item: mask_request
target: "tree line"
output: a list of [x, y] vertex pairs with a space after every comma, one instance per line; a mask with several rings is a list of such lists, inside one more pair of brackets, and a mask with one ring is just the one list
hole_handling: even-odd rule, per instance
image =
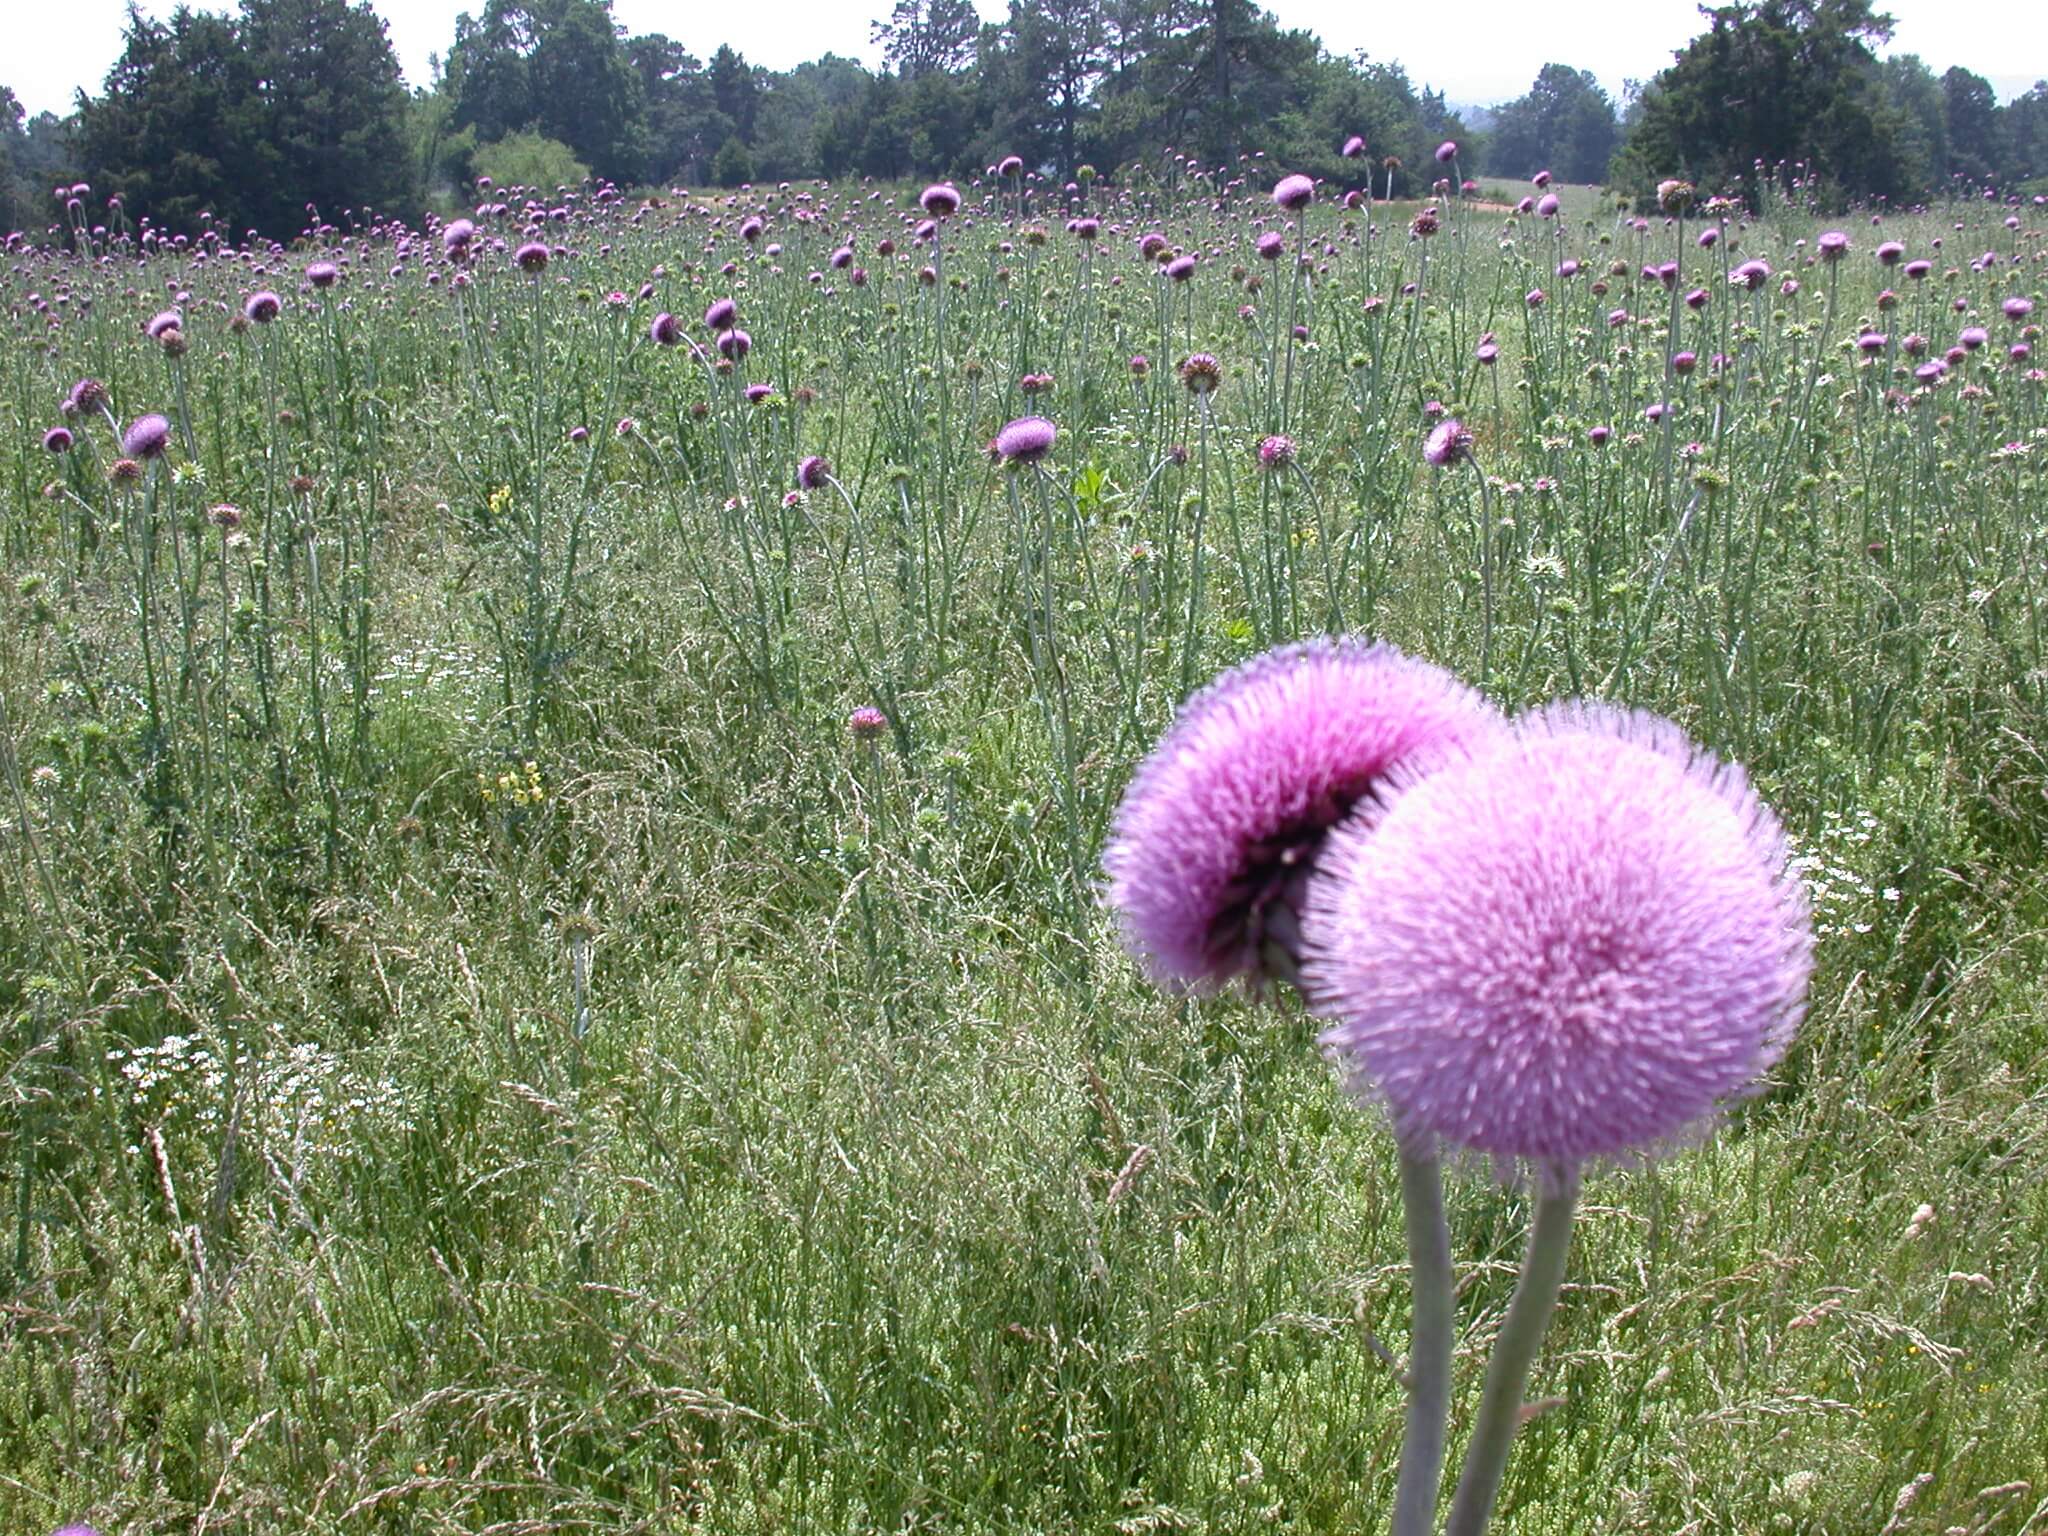
[[0, 226], [38, 230], [54, 221], [49, 189], [78, 178], [121, 198], [127, 215], [187, 229], [205, 212], [232, 230], [287, 236], [311, 219], [452, 205], [476, 178], [550, 187], [596, 177], [624, 186], [970, 174], [1016, 155], [1028, 169], [1064, 180], [1086, 163], [1110, 175], [1135, 163], [1233, 166], [1240, 153], [1396, 196], [1424, 193], [1438, 174], [1434, 145], [1457, 139], [1463, 173], [1608, 182], [1634, 192], [1669, 174], [1749, 196], [1790, 165], [1814, 198], [1926, 199], [1961, 181], [2017, 190], [2048, 177], [2048, 83], [2002, 107], [1983, 78], [1958, 68], [1938, 77], [1915, 57], [1877, 59], [1891, 23], [1864, 0], [1761, 0], [1702, 10], [1705, 29], [1666, 69], [1615, 103], [1589, 72], [1546, 63], [1525, 95], [1471, 122], [1395, 64], [1330, 53], [1311, 32], [1285, 28], [1249, 0], [1013, 0], [1003, 21], [983, 24], [970, 0], [901, 0], [872, 26], [881, 68], [831, 54], [783, 72], [760, 68], [723, 45], [705, 61], [663, 34], [625, 35], [606, 0], [492, 0], [462, 17], [429, 85], [408, 92], [383, 23], [365, 0], [243, 0], [235, 15], [181, 8], [160, 22], [129, 8], [123, 51], [96, 93], [81, 92], [74, 113], [32, 118], [0, 87]]

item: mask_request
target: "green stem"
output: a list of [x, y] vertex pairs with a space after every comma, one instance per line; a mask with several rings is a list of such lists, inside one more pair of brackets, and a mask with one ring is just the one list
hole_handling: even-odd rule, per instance
[[1401, 1185], [1408, 1243], [1412, 1301], [1406, 1429], [1401, 1453], [1392, 1530], [1394, 1536], [1428, 1536], [1433, 1529], [1447, 1432], [1454, 1336], [1454, 1286], [1448, 1229], [1444, 1212], [1441, 1171], [1437, 1158], [1403, 1153], [1400, 1158]]
[[1527, 1254], [1490, 1360], [1479, 1415], [1467, 1450], [1444, 1536], [1479, 1536], [1486, 1530], [1503, 1477], [1510, 1445], [1522, 1419], [1524, 1386], [1555, 1308], [1564, 1273], [1579, 1185], [1579, 1169], [1573, 1166], [1546, 1170], [1537, 1203]]

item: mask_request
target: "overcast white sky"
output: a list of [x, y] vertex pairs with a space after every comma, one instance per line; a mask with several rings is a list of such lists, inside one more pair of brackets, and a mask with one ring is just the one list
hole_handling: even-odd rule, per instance
[[[1454, 103], [1487, 104], [1521, 95], [1546, 61], [1592, 70], [1618, 98], [1624, 79], [1649, 77], [1704, 26], [1695, 0], [1574, 0], [1562, 6], [1520, 0], [1468, 0], [1455, 8], [1434, 4], [1364, 6], [1356, 0], [1265, 0], [1284, 26], [1312, 29], [1334, 53], [1365, 49], [1375, 60], [1401, 63], [1415, 83], [1441, 89]], [[614, 17], [631, 33], [662, 31], [704, 57], [726, 41], [752, 62], [781, 70], [830, 50], [874, 63], [867, 22], [889, 10], [894, 0], [765, 0], [732, 6], [696, 0], [614, 0]], [[95, 92], [119, 51], [126, 0], [0, 0], [0, 82], [11, 86], [30, 112], [68, 110], [79, 87]], [[1916, 52], [1938, 72], [1958, 63], [1983, 75], [2006, 100], [2048, 74], [2048, 5], [2026, 0], [1879, 0], [1898, 22], [1890, 52]], [[447, 51], [460, 10], [482, 11], [484, 0], [376, 0], [409, 83], [426, 82], [429, 54]], [[176, 0], [140, 0], [145, 14], [168, 16]], [[1007, 0], [976, 0], [984, 17], [1007, 15]], [[197, 0], [196, 9], [232, 10], [231, 0]]]

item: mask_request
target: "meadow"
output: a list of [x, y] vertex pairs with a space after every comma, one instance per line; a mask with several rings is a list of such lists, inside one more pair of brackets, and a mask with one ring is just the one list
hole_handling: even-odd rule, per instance
[[[1384, 1530], [1401, 1432], [1408, 1300], [1392, 1137], [1345, 1096], [1296, 1002], [1163, 993], [1124, 952], [1100, 897], [1100, 848], [1126, 782], [1181, 700], [1223, 667], [1306, 634], [1370, 633], [1459, 673], [1509, 710], [1580, 695], [1656, 710], [1747, 769], [1795, 841], [1819, 940], [1807, 1021], [1771, 1084], [1696, 1147], [1593, 1175], [1501, 1504], [1499, 1531], [2014, 1536], [2048, 1529], [2048, 972], [2047, 359], [2039, 343], [2048, 207], [1990, 202], [1830, 219], [1779, 187], [1763, 208], [1630, 209], [1585, 188], [1545, 218], [1531, 186], [1402, 205], [1322, 186], [1298, 218], [1274, 206], [1263, 161], [1223, 180], [1165, 159], [1113, 185], [988, 176], [927, 230], [915, 187], [821, 184], [724, 192], [484, 189], [462, 221], [318, 225], [289, 246], [139, 230], [82, 188], [62, 248], [11, 241], [0, 277], [0, 608], [0, 1216], [0, 1526], [146, 1532], [1136, 1533]], [[1459, 1281], [1455, 1443], [1512, 1284], [1531, 1199], [1483, 1166], [1455, 1170], [1447, 1192]], [[1001, 462], [996, 433], [1025, 415], [1057, 426], [1049, 453]], [[1424, 435], [1449, 414], [1472, 433], [1469, 463], [1425, 464]]]

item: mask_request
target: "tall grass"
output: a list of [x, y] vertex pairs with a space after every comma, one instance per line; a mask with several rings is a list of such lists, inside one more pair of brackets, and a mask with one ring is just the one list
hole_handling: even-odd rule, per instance
[[[1661, 710], [1751, 769], [1797, 836], [1823, 939], [1811, 1016], [1773, 1091], [1700, 1149], [1593, 1178], [1500, 1518], [1512, 1532], [2026, 1532], [2048, 1519], [2044, 1007], [2043, 378], [2001, 301], [2040, 292], [2041, 210], [1972, 205], [1860, 226], [1840, 266], [1816, 265], [1810, 216], [1649, 222], [1575, 199], [1569, 225], [1446, 206], [1440, 234], [1411, 240], [1412, 205], [1315, 203], [1298, 231], [1253, 191], [1203, 183], [1126, 195], [1091, 182], [1074, 199], [977, 187], [928, 252], [902, 190], [512, 202], [454, 264], [434, 232], [382, 227], [324, 241], [339, 287], [301, 285], [311, 249], [142, 246], [12, 253], [0, 374], [0, 472], [9, 488], [0, 642], [1, 1199], [10, 1271], [0, 1317], [0, 1522], [150, 1530], [1127, 1532], [1383, 1528], [1401, 1431], [1406, 1257], [1391, 1140], [1344, 1102], [1301, 1017], [1143, 987], [1093, 898], [1094, 859], [1127, 775], [1191, 684], [1268, 644], [1332, 627], [1370, 631], [1472, 677], [1510, 708], [1578, 692]], [[1452, 1436], [1467, 1430], [1527, 1219], [1527, 1195], [1473, 1168], [1447, 1197], [1461, 1288]], [[730, 294], [754, 348], [727, 370], [708, 330], [664, 348], [647, 327]], [[167, 412], [176, 446], [134, 482], [109, 481], [114, 423]], [[1478, 471], [1430, 472], [1417, 453], [1434, 402], [1472, 430]], [[995, 468], [982, 445], [1027, 411], [1062, 433], [1043, 465]], [[82, 375], [110, 392], [67, 456], [40, 445]], [[1147, 231], [1203, 260], [1181, 284], [1136, 252]], [[1174, 372], [1197, 349], [1222, 359], [1223, 387], [1198, 399]], [[1992, 337], [1929, 384], [1912, 371], [1981, 323]], [[183, 308], [182, 356], [139, 334], [167, 299]], [[1935, 262], [1918, 282], [1872, 259], [1881, 236]], [[231, 323], [265, 283], [288, 297], [271, 324]], [[509, 260], [529, 236], [556, 247], [538, 277]], [[829, 483], [791, 495], [803, 455], [829, 459]], [[1284, 429], [1297, 455], [1267, 470], [1254, 447]], [[864, 704], [889, 721], [872, 746], [846, 730]]]

